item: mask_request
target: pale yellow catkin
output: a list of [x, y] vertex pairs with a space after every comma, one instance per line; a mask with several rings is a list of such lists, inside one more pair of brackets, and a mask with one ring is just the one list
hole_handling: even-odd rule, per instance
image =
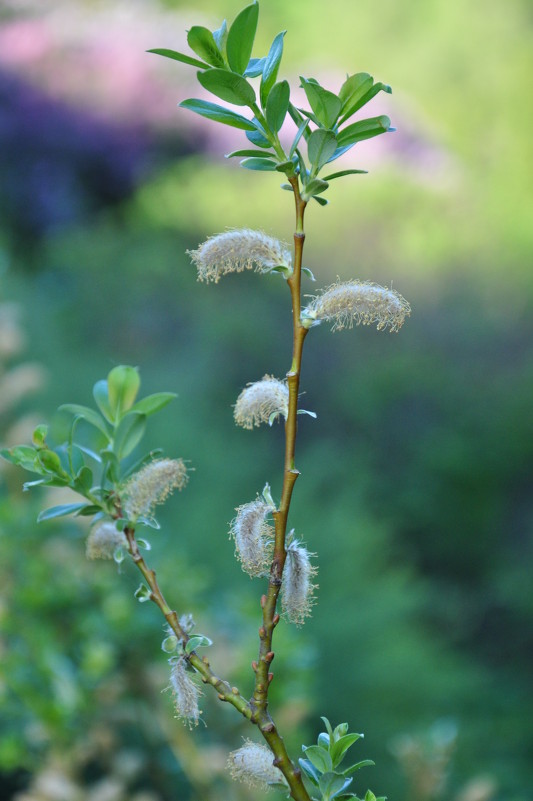
[[274, 419], [281, 415], [286, 418], [288, 413], [289, 393], [287, 384], [269, 375], [265, 375], [261, 381], [248, 384], [238, 397], [234, 409], [234, 418], [237, 425], [250, 430], [255, 426], [265, 423], [271, 424]]
[[385, 330], [389, 328], [392, 333], [398, 331], [412, 311], [409, 304], [397, 291], [369, 282], [352, 281], [336, 282], [315, 297], [303, 312], [302, 316], [319, 321], [333, 321], [332, 331], [339, 330], [361, 324], [366, 325], [377, 323], [377, 330]]
[[133, 475], [124, 486], [122, 492], [124, 513], [128, 519], [135, 520], [141, 516], [148, 516], [152, 513], [155, 506], [164, 502], [174, 489], [182, 490], [188, 480], [186, 464], [180, 459], [160, 459], [149, 463], [138, 472]]
[[259, 272], [268, 272], [274, 268], [280, 266], [290, 269], [291, 263], [291, 255], [285, 244], [262, 232], [249, 229], [240, 229], [229, 231], [210, 237], [194, 251], [186, 251], [196, 266], [199, 280], [209, 282], [218, 282], [221, 276], [233, 272], [241, 272], [247, 269], [254, 269]]
[[279, 769], [273, 765], [274, 756], [268, 747], [246, 740], [243, 746], [230, 754], [228, 760], [228, 768], [233, 779], [241, 781], [253, 787], [260, 787], [266, 790], [269, 785], [279, 783], [287, 785], [285, 778]]
[[123, 532], [118, 531], [114, 523], [110, 522], [104, 522], [93, 527], [88, 536], [86, 544], [86, 555], [89, 560], [102, 559], [112, 559], [117, 548], [121, 547], [127, 548], [127, 540]]

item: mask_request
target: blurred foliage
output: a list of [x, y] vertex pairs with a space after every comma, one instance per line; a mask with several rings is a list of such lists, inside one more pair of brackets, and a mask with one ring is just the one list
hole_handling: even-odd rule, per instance
[[[467, 794], [466, 781], [488, 774], [497, 799], [524, 801], [533, 782], [533, 742], [530, 719], [533, 602], [529, 566], [533, 557], [532, 444], [533, 347], [531, 259], [533, 246], [528, 203], [533, 167], [529, 130], [532, 110], [524, 89], [531, 66], [529, 6], [524, 2], [472, 4], [434, 1], [405, 5], [334, 0], [325, 12], [316, 0], [289, 4], [271, 0], [260, 5], [265, 49], [273, 35], [286, 27], [286, 68], [321, 77], [326, 69], [337, 87], [347, 70], [366, 69], [394, 86], [390, 115], [399, 130], [379, 151], [364, 148], [347, 166], [369, 168], [371, 174], [334, 187], [328, 209], [309, 208], [306, 262], [322, 286], [338, 275], [393, 283], [412, 302], [413, 315], [397, 338], [363, 329], [331, 335], [324, 326], [309, 336], [304, 367], [305, 406], [317, 412], [319, 420], [302, 419], [292, 524], [319, 558], [319, 603], [304, 630], [279, 626], [272, 708], [295, 753], [303, 739], [302, 724], [324, 714], [366, 733], [365, 753], [378, 764], [365, 778], [377, 792], [393, 798], [412, 797], [412, 787], [387, 748], [403, 732], [421, 731], [443, 716], [455, 718], [459, 731], [445, 797], [483, 799], [479, 781]], [[250, 500], [267, 480], [280, 492], [282, 430], [237, 431], [230, 410], [242, 386], [267, 372], [282, 376], [289, 363], [287, 298], [283, 280], [240, 274], [212, 287], [198, 286], [184, 249], [229, 226], [258, 226], [288, 240], [292, 229], [291, 200], [268, 175], [248, 175], [218, 159], [241, 141], [218, 142], [215, 164], [204, 154], [166, 165], [111, 211], [102, 195], [88, 214], [42, 230], [35, 273], [28, 279], [23, 247], [14, 256], [10, 217], [3, 215], [0, 232], [8, 265], [3, 294], [21, 303], [33, 360], [46, 365], [50, 378], [38, 402], [45, 420], [61, 402], [88, 402], [91, 384], [116, 363], [140, 364], [145, 392], [176, 391], [180, 399], [150, 430], [153, 446], [191, 460], [195, 472], [186, 493], [170, 505], [153, 551], [161, 581], [176, 602], [199, 610], [200, 628], [220, 643], [216, 664], [228, 664], [240, 689], [249, 685], [257, 623], [257, 589], [235, 564], [226, 528], [236, 506]], [[170, 734], [176, 751], [216, 747], [223, 732], [227, 753], [244, 732], [229, 711], [206, 698], [208, 727], [191, 738], [171, 719], [171, 701], [163, 695], [158, 731], [146, 730], [143, 712], [166, 682], [157, 615], [133, 606], [134, 580], [107, 565], [86, 565], [79, 530], [68, 525], [35, 528], [35, 503], [15, 494], [19, 478], [8, 474], [1, 507], [3, 673], [1, 766], [5, 771], [53, 764], [57, 751], [93, 730], [111, 732], [118, 751], [132, 748], [146, 760], [148, 781], [126, 786], [172, 798], [173, 782], [195, 797], [163, 739]], [[207, 0], [201, 8], [214, 24], [234, 14], [242, 3]], [[116, 769], [81, 755], [79, 773], [96, 781]], [[294, 664], [303, 652], [310, 681], [303, 689], [294, 685]], [[20, 205], [38, 209], [29, 191]], [[19, 413], [33, 409], [33, 401], [22, 400]], [[299, 690], [288, 708], [282, 701]]]

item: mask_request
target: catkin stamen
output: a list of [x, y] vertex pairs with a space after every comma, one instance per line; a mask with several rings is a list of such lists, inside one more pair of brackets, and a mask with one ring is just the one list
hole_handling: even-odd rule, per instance
[[369, 325], [377, 322], [377, 330], [385, 330], [389, 328], [392, 333], [398, 331], [411, 311], [409, 303], [396, 291], [373, 283], [354, 280], [347, 282], [336, 282], [315, 297], [304, 311], [303, 315], [318, 321], [333, 321], [332, 331], [339, 330], [357, 325]]
[[289, 400], [289, 392], [287, 384], [269, 375], [265, 375], [261, 381], [248, 384], [238, 397], [234, 409], [234, 418], [237, 425], [250, 430], [255, 426], [265, 423], [271, 424], [280, 414], [287, 419]]
[[312, 578], [317, 574], [317, 569], [310, 561], [311, 554], [295, 540], [287, 547], [287, 554], [282, 579], [282, 609], [288, 620], [300, 626], [310, 614], [315, 601], [313, 595], [318, 585], [312, 584]]
[[269, 785], [278, 783], [287, 784], [285, 778], [279, 769], [273, 765], [274, 756], [268, 747], [246, 740], [243, 746], [230, 754], [228, 760], [228, 768], [233, 779], [241, 781], [250, 786], [267, 789]]
[[266, 522], [266, 517], [275, 509], [272, 505], [259, 498], [254, 501], [236, 508], [237, 514], [231, 524], [230, 533], [235, 542], [236, 555], [241, 563], [242, 569], [252, 577], [258, 577], [267, 575], [272, 559], [274, 528]]
[[259, 272], [268, 272], [277, 267], [291, 268], [291, 255], [286, 245], [262, 232], [246, 229], [228, 231], [209, 238], [195, 250], [187, 251], [197, 268], [199, 281], [218, 282], [221, 276], [233, 272], [241, 272], [247, 269], [254, 269]]
[[181, 490], [186, 485], [188, 478], [186, 466], [182, 459], [160, 459], [149, 463], [138, 472], [133, 475], [125, 485], [122, 492], [122, 496], [124, 500], [124, 511], [128, 519], [135, 520], [140, 516], [147, 517], [152, 513], [155, 506], [164, 502], [174, 489]]
[[170, 686], [172, 693], [176, 712], [178, 717], [186, 720], [192, 725], [197, 725], [201, 714], [198, 704], [199, 697], [201, 693], [196, 683], [192, 677], [191, 672], [187, 670], [186, 661], [183, 657], [180, 657], [173, 663], [170, 678]]
[[86, 544], [86, 555], [89, 560], [102, 559], [112, 559], [117, 548], [122, 546], [127, 550], [128, 542], [123, 532], [118, 531], [114, 523], [110, 522], [104, 522], [92, 528], [88, 536]]

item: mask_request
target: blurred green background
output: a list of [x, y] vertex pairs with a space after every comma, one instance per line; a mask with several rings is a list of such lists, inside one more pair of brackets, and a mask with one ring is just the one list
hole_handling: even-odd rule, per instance
[[[532, 200], [531, 5], [523, 0], [505, 2], [354, 0], [262, 0], [255, 54], [263, 56], [277, 32], [287, 29], [281, 74], [297, 86], [300, 73], [337, 89], [348, 72], [367, 71], [393, 86], [393, 95], [374, 99], [369, 114], [389, 113], [398, 132], [356, 146], [345, 165], [371, 171], [333, 184], [328, 208], [308, 207], [305, 261], [322, 287], [339, 276], [392, 284], [412, 303], [413, 313], [398, 336], [361, 328], [333, 335], [323, 325], [307, 339], [303, 377], [304, 403], [319, 419], [301, 418], [296, 492], [290, 522], [319, 559], [319, 602], [305, 628], [279, 627], [272, 709], [294, 754], [317, 735], [320, 714], [366, 733], [358, 753], [377, 762], [356, 784], [392, 798], [526, 801], [533, 785], [532, 672], [533, 434], [533, 249]], [[61, 402], [89, 403], [92, 384], [119, 363], [139, 365], [145, 392], [174, 391], [180, 396], [149, 428], [149, 444], [190, 460], [194, 470], [188, 490], [168, 503], [150, 557], [171, 600], [180, 611], [195, 611], [199, 629], [217, 641], [212, 661], [247, 695], [251, 685], [250, 660], [255, 657], [259, 586], [241, 573], [226, 533], [235, 507], [252, 499], [267, 481], [280, 493], [283, 429], [243, 431], [233, 426], [231, 405], [246, 382], [286, 372], [290, 359], [288, 294], [282, 278], [232, 275], [215, 287], [198, 284], [185, 250], [226, 227], [258, 227], [289, 241], [294, 220], [291, 199], [272, 175], [246, 172], [222, 157], [243, 144], [243, 134], [175, 109], [178, 101], [197, 94], [193, 69], [144, 53], [150, 47], [184, 48], [185, 30], [197, 22], [215, 28], [243, 6], [238, 0], [187, 2], [6, 0], [0, 11], [0, 335], [2, 440], [10, 445], [28, 438], [32, 423], [50, 419]], [[206, 726], [192, 733], [172, 719], [161, 625], [156, 609], [137, 606], [132, 597], [138, 581], [130, 567], [85, 562], [82, 528], [73, 523], [35, 525], [36, 511], [50, 499], [20, 493], [21, 475], [3, 466], [0, 515], [0, 797], [22, 801], [230, 801], [255, 797], [225, 780], [225, 755], [253, 732], [209, 696], [204, 701]]]

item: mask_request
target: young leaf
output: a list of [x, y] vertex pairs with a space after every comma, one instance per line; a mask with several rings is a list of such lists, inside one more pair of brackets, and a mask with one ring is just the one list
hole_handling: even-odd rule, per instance
[[267, 152], [263, 150], [249, 149], [244, 149], [242, 150], [237, 150], [225, 155], [225, 158], [239, 157], [243, 158], [244, 157], [268, 158], [270, 157], [275, 158], [275, 154], [272, 152]]
[[266, 158], [246, 158], [240, 162], [241, 166], [247, 169], [258, 171], [275, 171], [277, 167], [277, 162], [273, 160]]
[[313, 195], [313, 200], [315, 200], [319, 205], [324, 206], [328, 205], [329, 204], [328, 200], [319, 196]]
[[129, 455], [139, 443], [145, 431], [146, 425], [146, 415], [133, 412], [129, 412], [121, 421], [116, 430], [114, 444], [114, 452], [119, 460]]
[[123, 412], [127, 412], [134, 403], [140, 387], [140, 377], [137, 369], [129, 366], [119, 365], [111, 370], [107, 377], [109, 404], [112, 414], [115, 420], [119, 419]]
[[140, 414], [149, 415], [153, 414], [159, 411], [177, 397], [176, 393], [162, 392], [147, 396], [136, 403], [131, 407], [130, 412], [136, 412]]
[[302, 193], [302, 199], [309, 200], [313, 196], [320, 194], [326, 190], [330, 186], [327, 182], [322, 180], [318, 178], [314, 178], [307, 183], [303, 192]]
[[342, 106], [341, 100], [334, 94], [325, 89], [315, 82], [301, 77], [301, 82], [312, 110], [323, 128], [331, 129], [337, 120]]
[[322, 774], [332, 770], [332, 761], [329, 753], [319, 746], [313, 746], [303, 746], [306, 758], [310, 760], [314, 767], [318, 769]]
[[233, 71], [242, 75], [248, 66], [254, 42], [258, 21], [259, 6], [256, 2], [246, 7], [237, 15], [229, 30], [226, 47], [229, 66]]
[[329, 719], [323, 716], [321, 716], [322, 721], [323, 721], [330, 738], [330, 741], [333, 737], [333, 730], [331, 725]]
[[250, 142], [259, 147], [264, 148], [271, 148], [272, 146], [271, 142], [267, 139], [263, 133], [254, 126], [254, 131], [246, 131], [246, 136]]
[[266, 117], [268, 124], [272, 130], [276, 133], [280, 130], [282, 126], [287, 113], [290, 100], [290, 89], [288, 81], [284, 80], [274, 85], [271, 90], [266, 103]]
[[373, 84], [373, 79], [370, 74], [363, 72], [349, 76], [343, 84], [339, 92], [339, 97], [343, 103], [343, 112], [349, 102], [355, 100], [364, 95]]
[[348, 169], [324, 176], [322, 180], [329, 181], [348, 175], [353, 174], [368, 174], [368, 171], [364, 170]]
[[327, 163], [337, 148], [337, 140], [334, 133], [329, 130], [319, 128], [311, 133], [308, 142], [308, 158], [316, 173]]
[[340, 123], [343, 123], [358, 110], [368, 103], [371, 99], [381, 91], [385, 91], [387, 93], [392, 93], [391, 87], [380, 82], [369, 87], [367, 91], [361, 96], [358, 95], [354, 98], [350, 98], [343, 108], [343, 111]]
[[340, 737], [337, 741], [332, 744], [330, 751], [334, 767], [336, 767], [342, 760], [346, 752], [362, 735], [358, 733], [352, 733]]
[[83, 495], [87, 495], [91, 491], [93, 480], [93, 472], [85, 465], [80, 468], [77, 474], [72, 486], [78, 492]]
[[109, 434], [104, 420], [97, 412], [90, 408], [79, 404], [63, 404], [59, 409], [79, 416], [91, 425], [93, 426], [103, 433], [109, 441]]
[[276, 81], [283, 52], [283, 40], [286, 32], [284, 30], [275, 37], [265, 61], [260, 89], [260, 100], [262, 108], [264, 109], [271, 89]]
[[245, 106], [249, 106], [255, 103], [255, 93], [252, 86], [242, 76], [224, 69], [210, 69], [206, 71], [197, 73], [198, 80], [203, 87], [213, 94], [225, 101], [236, 105]]
[[210, 65], [214, 67], [224, 67], [225, 65], [223, 57], [216, 43], [212, 32], [202, 26], [193, 26], [189, 31], [187, 35], [187, 41], [191, 49], [202, 59]]
[[301, 768], [308, 778], [318, 787], [320, 777], [319, 773], [312, 763], [307, 759], [300, 758], [299, 763]]
[[224, 20], [220, 28], [213, 32], [213, 37], [216, 45], [223, 57], [226, 57], [226, 48], [228, 31], [227, 24], [226, 20]]
[[375, 765], [374, 761], [367, 759], [360, 761], [344, 770], [343, 773], [344, 776], [349, 776], [357, 771], [363, 767], [369, 766], [373, 766]]
[[111, 409], [108, 392], [108, 384], [107, 380], [104, 379], [97, 381], [93, 388], [93, 396], [97, 405], [101, 412], [108, 422], [113, 423], [114, 421], [114, 416]]
[[201, 69], [205, 69], [209, 68], [209, 64], [205, 63], [187, 55], [178, 52], [171, 49], [161, 48], [147, 50], [148, 53], [152, 53], [160, 55]]
[[338, 142], [340, 148], [377, 136], [388, 131], [391, 125], [389, 117], [381, 114], [380, 116], [359, 121], [340, 131], [337, 136]]
[[38, 515], [37, 522], [40, 522], [51, 519], [74, 514], [82, 510], [86, 506], [86, 502], [83, 503], [60, 505], [49, 508], [43, 511]]
[[263, 73], [263, 69], [266, 61], [266, 56], [258, 59], [251, 58], [249, 63], [244, 73], [244, 78], [250, 78], [257, 77]]
[[[303, 119], [299, 126], [298, 130], [295, 137], [293, 141], [289, 152], [289, 156], [292, 157], [299, 143], [302, 136], [304, 136], [308, 141], [309, 135], [307, 129], [309, 125], [309, 120]], [[289, 106], [289, 114], [291, 111], [291, 103]]]
[[345, 787], [349, 785], [352, 780], [350, 779], [346, 780], [344, 776], [330, 772], [326, 772], [320, 777], [319, 784], [319, 788], [322, 794], [323, 801], [329, 801], [341, 792]]
[[207, 101], [192, 98], [182, 101], [178, 106], [192, 111], [206, 118], [249, 132], [255, 132], [256, 128], [252, 122], [244, 117], [230, 110]]

